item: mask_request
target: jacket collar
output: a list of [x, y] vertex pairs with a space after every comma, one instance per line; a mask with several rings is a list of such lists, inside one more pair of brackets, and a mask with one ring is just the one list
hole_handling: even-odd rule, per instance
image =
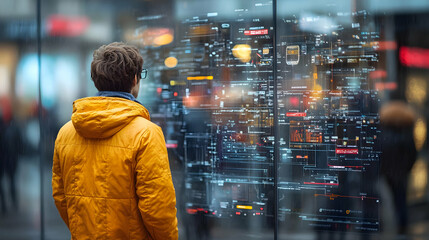
[[122, 98], [136, 102], [142, 105], [132, 94], [127, 92], [113, 91], [99, 91], [96, 95], [96, 96], [111, 97], [117, 97]]

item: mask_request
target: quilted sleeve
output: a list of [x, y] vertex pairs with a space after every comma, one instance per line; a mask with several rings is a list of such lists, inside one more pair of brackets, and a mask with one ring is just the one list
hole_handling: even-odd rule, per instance
[[55, 203], [56, 206], [63, 220], [69, 228], [68, 216], [67, 211], [67, 204], [64, 192], [64, 186], [61, 171], [60, 163], [59, 161], [57, 145], [55, 147], [53, 160], [52, 177], [52, 184], [53, 196]]
[[164, 137], [160, 128], [156, 126], [148, 128], [143, 135], [137, 156], [136, 171], [136, 192], [139, 198], [138, 206], [145, 226], [152, 238], [158, 240], [174, 240], [178, 239], [178, 233], [176, 213], [176, 202], [175, 191], [172, 180]]

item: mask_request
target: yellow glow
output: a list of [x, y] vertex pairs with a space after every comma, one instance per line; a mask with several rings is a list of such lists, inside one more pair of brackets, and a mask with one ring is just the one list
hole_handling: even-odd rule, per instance
[[208, 25], [200, 25], [191, 27], [189, 33], [190, 31], [190, 35], [195, 36], [205, 35], [210, 34], [216, 33], [216, 29], [215, 31], [210, 24], [206, 24]]
[[169, 68], [173, 68], [177, 66], [178, 61], [177, 58], [173, 57], [167, 57], [164, 62], [165, 66]]
[[242, 62], [249, 62], [251, 59], [251, 49], [250, 45], [246, 44], [236, 44], [232, 50], [233, 56], [237, 58]]
[[313, 72], [313, 79], [317, 80], [318, 79], [318, 75], [316, 71], [314, 74]]
[[213, 76], [195, 76], [193, 77], [187, 77], [187, 80], [213, 80]]
[[318, 91], [319, 91], [323, 90], [322, 86], [318, 84], [315, 84], [313, 90]]
[[269, 48], [264, 48], [263, 50], [263, 54], [269, 54]]
[[153, 40], [153, 44], [156, 46], [161, 46], [169, 44], [172, 42], [173, 42], [174, 38], [172, 34], [168, 33], [161, 35], [157, 37]]
[[422, 104], [425, 102], [427, 95], [426, 88], [427, 90], [427, 83], [425, 79], [416, 77], [411, 77], [407, 79], [406, 94], [407, 101], [418, 104]]
[[427, 130], [426, 123], [425, 119], [419, 118], [416, 122], [414, 128], [414, 139], [416, 148], [418, 151], [421, 150], [426, 140]]
[[425, 193], [425, 191], [427, 187], [428, 180], [427, 163], [423, 160], [425, 159], [418, 159], [414, 165], [410, 176], [410, 185], [413, 195], [412, 197], [417, 198], [417, 199], [423, 197]]
[[239, 209], [246, 209], [251, 210], [254, 208], [252, 206], [240, 205], [236, 205], [236, 208]]
[[186, 82], [182, 81], [180, 81], [170, 80], [170, 84], [171, 86], [180, 85], [186, 85]]

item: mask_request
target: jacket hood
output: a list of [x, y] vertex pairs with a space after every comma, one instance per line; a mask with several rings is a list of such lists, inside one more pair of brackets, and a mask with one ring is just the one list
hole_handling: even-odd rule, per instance
[[73, 112], [71, 120], [78, 134], [86, 138], [96, 138], [98, 139], [111, 137], [131, 122], [135, 117], [142, 117], [150, 120], [149, 114], [145, 107], [138, 103], [126, 99], [114, 97], [90, 97], [77, 100], [73, 103]]

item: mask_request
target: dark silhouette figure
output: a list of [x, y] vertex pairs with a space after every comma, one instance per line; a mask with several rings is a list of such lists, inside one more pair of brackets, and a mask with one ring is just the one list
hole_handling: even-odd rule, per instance
[[382, 153], [380, 169], [381, 174], [386, 180], [392, 192], [397, 220], [397, 228], [399, 234], [405, 234], [407, 229], [407, 199], [406, 201], [407, 187], [409, 174], [417, 157], [417, 152], [414, 141], [413, 134], [413, 129], [416, 119], [416, 115], [412, 108], [405, 103], [400, 101], [393, 101], [382, 107], [380, 111], [380, 117], [382, 133]]
[[16, 188], [16, 175], [18, 164], [19, 157], [22, 152], [22, 148], [23, 148], [21, 131], [16, 121], [13, 118], [7, 125], [4, 132], [4, 155], [5, 165], [4, 163], [5, 169], [5, 174], [9, 180], [9, 189], [12, 202], [12, 206], [16, 211], [18, 208], [18, 198]]
[[3, 179], [5, 171], [5, 153], [4, 155], [5, 143], [4, 137], [5, 129], [5, 125], [3, 120], [1, 116], [1, 111], [0, 113], [0, 200], [1, 214], [5, 214], [6, 212], [6, 198], [3, 187]]

